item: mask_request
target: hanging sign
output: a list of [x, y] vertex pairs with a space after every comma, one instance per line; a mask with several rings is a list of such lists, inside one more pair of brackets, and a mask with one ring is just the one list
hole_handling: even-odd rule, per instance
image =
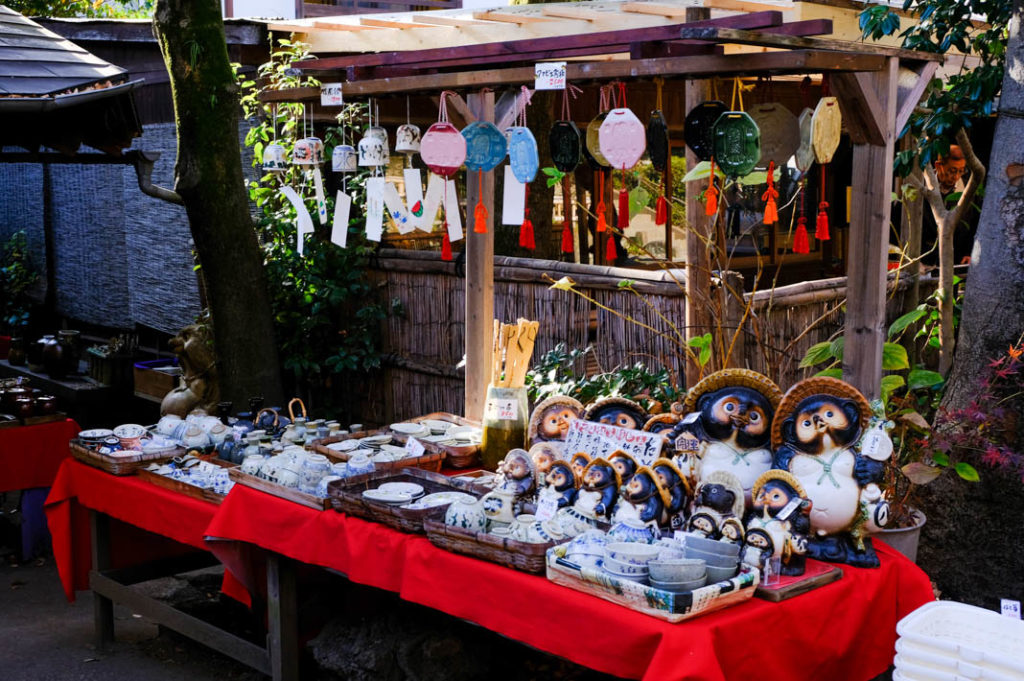
[[566, 87], [566, 62], [548, 62], [535, 64], [535, 90], [564, 90]]
[[325, 83], [321, 85], [321, 106], [341, 106], [344, 104], [342, 92], [342, 83]]
[[525, 218], [525, 184], [519, 182], [512, 171], [510, 166], [505, 166], [504, 180], [502, 224], [509, 225], [521, 225]]
[[383, 198], [385, 181], [383, 177], [372, 177], [367, 179], [365, 184], [366, 192], [366, 233], [369, 240], [377, 242], [381, 240], [383, 232], [383, 217], [384, 205]]
[[339, 189], [336, 194], [335, 209], [333, 219], [331, 237], [331, 241], [342, 248], [347, 247], [348, 228], [352, 201], [351, 196]]
[[660, 456], [663, 440], [661, 434], [644, 431], [623, 428], [613, 425], [576, 419], [570, 423], [563, 450], [565, 459], [578, 452], [585, 452], [593, 459], [599, 457], [606, 458], [617, 450], [622, 450], [629, 454], [641, 465], [649, 465]]

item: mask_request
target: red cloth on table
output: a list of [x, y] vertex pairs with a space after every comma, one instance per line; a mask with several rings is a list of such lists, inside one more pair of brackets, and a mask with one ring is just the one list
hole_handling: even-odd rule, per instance
[[50, 486], [63, 460], [69, 457], [69, 440], [77, 435], [81, 428], [73, 419], [67, 419], [44, 424], [11, 428], [0, 430], [0, 492]]
[[164, 556], [178, 554], [186, 550], [181, 544], [206, 550], [203, 538], [205, 529], [217, 510], [217, 505], [159, 487], [133, 476], [116, 476], [72, 459], [64, 462], [53, 483], [45, 508], [53, 541], [53, 552], [66, 597], [73, 602], [76, 590], [88, 589], [88, 573], [91, 567], [91, 536], [87, 510], [99, 511], [123, 523], [112, 523], [114, 566], [129, 565]]
[[527, 574], [439, 549], [424, 537], [404, 534], [386, 527], [330, 511], [316, 511], [239, 485], [235, 487], [214, 518], [206, 534], [224, 541], [210, 541], [211, 550], [251, 588], [260, 588], [245, 572], [244, 549], [232, 541], [253, 544], [300, 561], [345, 572], [352, 581], [398, 592], [402, 598], [475, 622], [491, 630], [594, 669], [620, 676], [655, 681], [691, 679], [714, 681], [759, 677], [766, 674], [792, 681], [800, 679], [865, 680], [882, 673], [893, 660], [897, 620], [933, 598], [929, 580], [919, 568], [887, 546], [875, 543], [883, 566], [875, 570], [844, 567], [842, 580], [778, 604], [757, 599], [674, 625]]

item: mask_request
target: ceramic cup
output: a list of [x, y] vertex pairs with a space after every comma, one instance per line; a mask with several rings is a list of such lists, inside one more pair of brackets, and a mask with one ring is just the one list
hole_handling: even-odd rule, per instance
[[312, 493], [315, 492], [321, 479], [330, 472], [330, 462], [324, 455], [318, 454], [307, 454], [302, 462], [300, 472], [300, 490]]
[[511, 537], [520, 541], [529, 541], [528, 537], [530, 528], [536, 520], [536, 516], [529, 514], [519, 514], [515, 519], [511, 526]]
[[363, 424], [359, 423], [354, 423], [349, 426], [349, 432], [353, 434], [363, 431]]
[[171, 437], [175, 429], [183, 420], [177, 415], [164, 415], [159, 421], [156, 428], [159, 434]]
[[257, 454], [253, 454], [245, 457], [241, 464], [241, 472], [251, 475], [258, 475], [264, 463], [265, 459], [262, 455]]
[[316, 487], [315, 493], [318, 497], [325, 498], [329, 497], [328, 490], [328, 486], [330, 482], [342, 479], [342, 477], [338, 475], [327, 475], [320, 479], [320, 480]]
[[300, 484], [300, 471], [286, 463], [277, 470], [277, 484], [289, 488], [298, 488]]
[[375, 470], [374, 464], [366, 454], [356, 454], [349, 459], [347, 469], [349, 476], [354, 476], [372, 472]]
[[482, 504], [479, 500], [471, 503], [457, 500], [449, 505], [445, 515], [445, 524], [477, 532], [486, 532], [488, 520]]

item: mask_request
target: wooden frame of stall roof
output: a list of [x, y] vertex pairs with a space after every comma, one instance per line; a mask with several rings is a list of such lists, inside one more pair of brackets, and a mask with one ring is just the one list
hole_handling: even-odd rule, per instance
[[[625, 58], [568, 62], [567, 78], [571, 83], [658, 78], [685, 80], [687, 110], [707, 97], [707, 78], [718, 77], [829, 73], [832, 90], [839, 100], [853, 147], [854, 200], [851, 209], [843, 377], [870, 398], [879, 394], [885, 333], [885, 301], [894, 142], [942, 60], [941, 56], [891, 48], [807, 37], [831, 33], [830, 21], [783, 22], [780, 11], [763, 11], [711, 19], [706, 9], [691, 9], [681, 13], [686, 22], [639, 29], [595, 31], [584, 34], [429, 49], [336, 56], [300, 62], [296, 67], [323, 80], [341, 80], [346, 97], [383, 97], [450, 90], [467, 92], [466, 100], [456, 102], [463, 118], [509, 123], [514, 96], [509, 92], [496, 103], [492, 88], [533, 82], [535, 61], [628, 53]], [[466, 232], [465, 415], [480, 419], [490, 372], [493, 307], [493, 172], [485, 173], [481, 196], [489, 214], [487, 233]], [[699, 239], [688, 239], [687, 300], [704, 299], [711, 286], [709, 257]], [[697, 203], [698, 187], [687, 188], [687, 213], [691, 228], [707, 236], [712, 227]], [[263, 93], [263, 101], [317, 101], [320, 93], [315, 87]], [[708, 311], [692, 303], [687, 306], [686, 328], [697, 335], [712, 326]], [[725, 45], [755, 46], [767, 50], [755, 53], [722, 53]], [[471, 181], [467, 189], [467, 205], [475, 205], [481, 190]], [[900, 88], [900, 70], [909, 70], [916, 77], [903, 79], [909, 86]]]

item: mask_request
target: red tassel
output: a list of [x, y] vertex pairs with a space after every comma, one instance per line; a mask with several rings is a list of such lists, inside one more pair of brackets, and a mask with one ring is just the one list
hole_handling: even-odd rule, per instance
[[629, 227], [629, 198], [628, 193], [624, 188], [619, 192], [617, 225], [620, 230], [624, 230]]
[[474, 210], [474, 231], [477, 233], [487, 233], [487, 227], [488, 212], [482, 200], [483, 195], [482, 178], [483, 171], [481, 169], [478, 173], [479, 181], [479, 190], [478, 201]]
[[610, 232], [607, 239], [606, 246], [606, 259], [609, 261], [613, 261], [617, 259], [617, 252], [614, 234]]
[[574, 243], [571, 222], [567, 221], [563, 223], [561, 242], [561, 249], [564, 254], [572, 254], [574, 251]]
[[828, 202], [823, 201], [819, 203], [819, 210], [816, 221], [816, 231], [815, 238], [821, 240], [830, 240], [829, 223], [827, 209], [829, 206]]
[[603, 171], [597, 171], [598, 196], [597, 211], [597, 222], [596, 231], [600, 233], [607, 230], [606, 213], [607, 210], [604, 198], [604, 178]]
[[447, 262], [453, 259], [452, 247], [448, 231], [447, 221], [445, 220], [443, 227], [444, 232], [443, 236], [441, 254], [442, 260]]
[[717, 214], [718, 210], [718, 201], [719, 191], [714, 182], [715, 176], [715, 167], [713, 157], [711, 163], [711, 171], [709, 177], [709, 185], [705, 192], [705, 214], [708, 216], [713, 216]]
[[532, 221], [527, 217], [522, 224], [519, 235], [519, 246], [532, 251], [535, 247], [534, 231]]
[[802, 254], [806, 254], [810, 252], [809, 243], [809, 239], [806, 227], [806, 218], [801, 216], [797, 221], [797, 228], [793, 238], [792, 249], [794, 253]]
[[779, 193], [774, 186], [774, 173], [775, 165], [772, 160], [769, 164], [767, 172], [767, 188], [761, 199], [765, 201], [765, 206], [763, 222], [768, 225], [778, 222], [777, 201]]
[[665, 225], [667, 221], [668, 203], [664, 195], [658, 197], [656, 204], [656, 211], [655, 224], [659, 226], [661, 225]]

